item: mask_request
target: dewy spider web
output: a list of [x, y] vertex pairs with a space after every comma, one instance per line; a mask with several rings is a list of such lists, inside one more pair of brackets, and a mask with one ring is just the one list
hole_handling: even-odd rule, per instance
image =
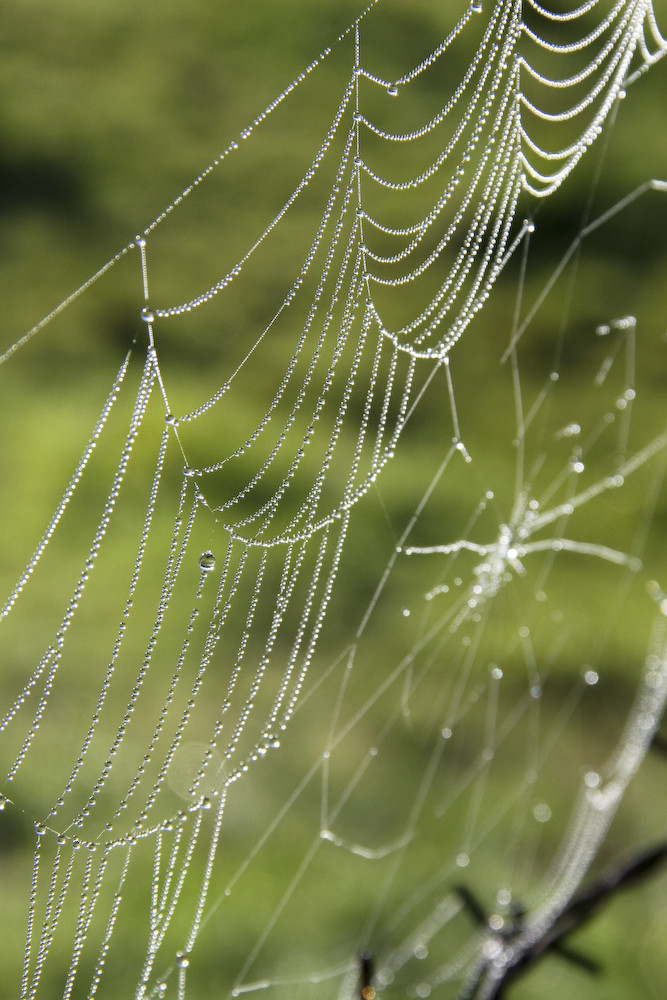
[[[322, 719], [316, 760], [269, 820], [259, 817], [244, 864], [223, 883], [230, 895], [296, 801], [318, 789], [317, 835], [281, 898], [270, 900], [263, 930], [223, 989], [297, 995], [299, 975], [283, 957], [264, 978], [256, 978], [274, 931], [304, 892], [320, 892], [322, 859], [334, 852], [340, 885], [367, 880], [365, 916], [340, 963], [327, 969], [318, 947], [303, 983], [329, 982], [332, 995], [355, 996], [354, 949], [384, 937], [374, 989], [399, 995], [487, 988], [510, 960], [504, 941], [464, 932], [450, 877], [479, 857], [514, 802], [523, 822], [552, 814], [537, 782], [554, 780], [548, 760], [585, 693], [601, 676], [604, 641], [567, 659], [574, 637], [545, 592], [567, 555], [608, 566], [619, 608], [635, 594], [667, 444], [660, 420], [650, 436], [634, 435], [636, 322], [631, 316], [610, 321], [592, 383], [600, 390], [584, 420], [561, 419], [557, 380], [550, 375], [524, 414], [518, 353], [537, 312], [518, 309], [507, 351], [516, 419], [515, 482], [508, 508], [487, 481], [459, 533], [426, 538], [454, 480], [481, 469], [469, 444], [449, 352], [485, 304], [502, 271], [525, 259], [535, 226], [519, 212], [520, 199], [544, 199], [558, 189], [601, 133], [630, 85], [666, 50], [649, 2], [587, 3], [566, 15], [507, 0], [491, 5], [471, 3], [445, 36], [399, 73], [382, 73], [373, 41], [384, 7], [374, 2], [150, 226], [1, 355], [6, 374], [49, 328], [63, 329], [94, 291], [124, 269], [140, 293], [136, 339], [117, 370], [61, 500], [2, 607], [8, 659], [0, 733], [4, 760], [3, 819], [34, 834], [23, 965], [13, 992], [24, 997], [118, 995], [120, 970], [137, 997], [185, 995], [197, 969], [199, 932], [211, 929], [227, 901], [219, 878], [221, 834], [245, 808], [255, 764], [294, 736], [306, 714]], [[211, 261], [212, 277], [170, 271], [165, 264], [192, 219], [206, 223], [199, 199], [238, 158], [243, 170], [263, 136], [330, 64], [341, 82], [316, 150], [279, 209], [226, 265]], [[413, 518], [393, 539], [393, 554], [351, 646], [325, 671], [313, 667], [348, 535], [362, 553], [354, 522], [358, 501], [391, 488], [391, 459], [426, 402], [443, 386], [455, 444], [429, 443], [439, 465]], [[637, 704], [607, 772], [586, 771], [587, 793], [561, 861], [539, 889], [522, 859], [530, 916], [510, 944], [518, 952], [534, 944], [577, 887], [659, 722], [664, 690], [664, 638], [658, 626], [648, 652]], [[366, 784], [401, 726], [421, 729], [428, 760], [399, 820], [388, 814], [375, 844], [345, 832], [348, 811], [374, 799]], [[294, 271], [246, 347], [235, 357], [226, 314], [283, 251]], [[582, 524], [570, 535], [569, 521], [626, 489], [626, 480], [646, 490], [631, 551]], [[184, 386], [169, 361], [169, 337], [198, 336], [207, 323], [229, 338], [216, 371]], [[417, 629], [392, 664], [373, 663], [374, 632], [383, 609], [398, 599]], [[506, 802], [495, 802], [486, 785], [527, 739], [528, 761]], [[459, 790], [448, 790], [443, 756], [463, 719], [482, 747], [460, 747]], [[318, 223], [296, 255], [291, 227], [306, 196], [321, 204]], [[545, 682], [573, 661], [582, 663], [558, 711], [542, 698]], [[543, 295], [607, 216], [583, 223]], [[457, 849], [429, 857], [423, 846], [445, 816]], [[524, 686], [504, 707], [500, 684], [508, 661], [520, 661]], [[509, 630], [486, 649], [490, 618], [504, 608]], [[414, 610], [402, 596], [440, 559]], [[467, 59], [461, 77], [450, 86], [446, 70], [455, 57]], [[370, 745], [358, 730], [383, 720]], [[532, 840], [516, 829], [511, 854]], [[499, 905], [509, 907], [515, 887], [500, 889]], [[536, 454], [528, 457], [528, 432], [536, 434]], [[430, 951], [430, 969], [413, 971]], [[139, 947], [133, 920], [142, 913]]]

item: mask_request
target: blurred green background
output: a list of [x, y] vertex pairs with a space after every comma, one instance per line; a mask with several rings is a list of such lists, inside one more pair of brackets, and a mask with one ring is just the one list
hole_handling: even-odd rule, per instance
[[[140, 5], [124, 0], [22, 2], [2, 6], [0, 75], [0, 284], [3, 304], [0, 348], [9, 346], [142, 230], [360, 11], [359, 3], [294, 0], [237, 5], [179, 0]], [[541, 631], [532, 593], [518, 580], [496, 604], [477, 655], [484, 663], [510, 648], [514, 625], [530, 616], [538, 661], [553, 660], [542, 717], [518, 718], [479, 805], [488, 816], [526, 780], [514, 765], [538, 732], [557, 741], [556, 757], [540, 765], [540, 786], [557, 818], [553, 832], [510, 835], [513, 820], [496, 822], [481, 848], [472, 883], [490, 909], [507, 854], [532, 853], [524, 868], [525, 891], [550, 862], [566, 822], [581, 770], [600, 762], [619, 736], [644, 658], [653, 609], [642, 588], [646, 579], [664, 577], [667, 513], [664, 492], [649, 506], [656, 468], [651, 465], [622, 495], [582, 511], [577, 536], [628, 551], [641, 543], [646, 569], [616, 615], [620, 576], [603, 561], [567, 562], [549, 577], [549, 618]], [[519, 347], [520, 377], [526, 400], [535, 400], [554, 366], [561, 376], [558, 392], [529, 451], [545, 487], [567, 463], [569, 443], [553, 445], [555, 432], [573, 418], [591, 429], [611, 404], [621, 359], [601, 393], [591, 388], [607, 347], [593, 333], [598, 325], [630, 312], [637, 317], [637, 394], [628, 447], [635, 451], [665, 426], [665, 195], [644, 195], [583, 243], [572, 291], [565, 278], [532, 321]], [[124, 261], [0, 368], [2, 575], [5, 592], [16, 579], [64, 487], [121, 358], [138, 332], [141, 291], [134, 262]], [[325, 678], [295, 719], [278, 754], [251, 774], [231, 799], [220, 886], [228, 882], [317, 757], [342, 683], [335, 659], [350, 641], [400, 533], [435, 475], [453, 430], [442, 379], [425, 397], [376, 493], [356, 508], [346, 555], [313, 671]], [[345, 790], [369, 746], [380, 747], [378, 772], [366, 771], [340, 824], [348, 839], [382, 846], [397, 838], [433, 750], [439, 705], [452, 695], [437, 668], [418, 667], [410, 710], [401, 717], [400, 683], [380, 696], [381, 677], [419, 642], [409, 628], [440, 570], [417, 560], [397, 569], [357, 653], [355, 683], [346, 696], [368, 707], [332, 771], [332, 789]], [[302, 103], [256, 137], [251, 167], [227, 165], [213, 176], [202, 198], [186, 204], [156, 248], [155, 282], [170, 304], [182, 287], [205, 288], [237, 258], [303, 171], [335, 107], [348, 50], [322, 67]], [[362, 940], [364, 923], [388, 876], [342, 851], [324, 856], [276, 925], [262, 971], [285, 979], [341, 961], [361, 944], [372, 946], [381, 964], [427, 911], [417, 908], [401, 930], [397, 915], [413, 889], [432, 881], [464, 837], [466, 809], [441, 816], [432, 803], [420, 827], [414, 866], [395, 875], [370, 940]], [[517, 260], [451, 357], [460, 428], [474, 463], [451, 463], [419, 521], [412, 541], [423, 545], [459, 539], [484, 491], [492, 488], [505, 514], [514, 492], [515, 419], [510, 369], [498, 362], [509, 338], [517, 288]], [[664, 100], [667, 66], [661, 62], [632, 87], [609, 134], [549, 202], [523, 206], [537, 221], [523, 297], [530, 304], [553, 272], [588, 211], [593, 218], [651, 177], [664, 177], [667, 158]], [[667, 969], [662, 943], [667, 929], [666, 875], [615, 903], [576, 940], [605, 970], [595, 979], [552, 958], [511, 990], [514, 998], [561, 996], [566, 989], [583, 998], [661, 997]], [[322, 789], [312, 782], [237, 885], [231, 910], [220, 904], [201, 938], [190, 996], [225, 996], [318, 831]], [[314, 195], [285, 226], [282, 252], [264, 260], [250, 292], [237, 296], [224, 314], [166, 327], [159, 349], [173, 389], [186, 402], [221, 380], [217, 370], [262, 327], [283, 295], [321, 204]], [[364, 57], [390, 78], [430, 52], [461, 11], [433, 0], [387, 1], [364, 42]], [[10, 980], [21, 965], [32, 830], [17, 821], [0, 838], [2, 961]], [[665, 762], [651, 756], [628, 796], [597, 867], [665, 834]], [[45, 580], [32, 613], [57, 606], [80, 553], [71, 527], [57, 553], [58, 573]], [[558, 715], [586, 661], [596, 655], [604, 682], [561, 731]], [[524, 656], [514, 648], [507, 661], [499, 717], [508, 719], [527, 691]], [[470, 708], [467, 734], [447, 774], [468, 774], [489, 716]], [[2, 660], [9, 679], [20, 673], [25, 636], [8, 632]], [[121, 939], [129, 957], [144, 932], [143, 918], [127, 915]], [[458, 635], [438, 654], [437, 638], [424, 652], [452, 664], [463, 654]], [[259, 392], [271, 383], [276, 361], [268, 352], [257, 373]], [[42, 728], [66, 725], [67, 705], [46, 713]], [[275, 996], [313, 996], [312, 982], [275, 992]], [[568, 616], [560, 653], [554, 607]], [[45, 995], [59, 995], [62, 973], [54, 967]], [[126, 565], [136, 546], [117, 542], [118, 565]], [[493, 519], [480, 522], [478, 542], [493, 537]], [[455, 567], [463, 576], [478, 560], [463, 555]], [[96, 635], [94, 622], [79, 640], [84, 652]], [[433, 951], [444, 962], [453, 942], [448, 938]], [[438, 105], [438, 94], [422, 94], [424, 109]], [[123, 953], [110, 966], [117, 977], [123, 976]], [[102, 488], [93, 480], [84, 486], [94, 499]], [[462, 67], [446, 67], [454, 80]]]

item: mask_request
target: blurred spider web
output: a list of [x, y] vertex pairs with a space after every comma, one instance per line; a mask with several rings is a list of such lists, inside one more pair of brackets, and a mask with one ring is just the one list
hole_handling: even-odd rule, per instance
[[[649, 3], [586, 4], [566, 17], [507, 1], [486, 8], [472, 3], [418, 61], [385, 72], [373, 37], [384, 11], [377, 2], [299, 76], [175, 201], [89, 280], [4, 352], [6, 374], [27, 350], [39, 352], [41, 331], [67, 332], [99, 285], [125, 275], [138, 297], [136, 337], [110, 386], [60, 502], [3, 606], [7, 662], [1, 735], [6, 771], [2, 816], [35, 842], [15, 860], [27, 913], [20, 996], [117, 994], [121, 971], [137, 997], [205, 993], [213, 961], [198, 942], [239, 933], [226, 947], [240, 958], [216, 990], [292, 995], [326, 982], [332, 996], [357, 996], [359, 948], [378, 952], [372, 990], [397, 995], [452, 995], [500, 977], [507, 955], [471, 928], [455, 890], [463, 875], [497, 894], [500, 922], [519, 898], [531, 915], [511, 946], [527, 951], [567, 904], [594, 858], [622, 795], [659, 724], [665, 663], [659, 557], [647, 541], [661, 503], [666, 431], [650, 388], [652, 363], [637, 348], [643, 321], [628, 315], [601, 317], [583, 332], [571, 330], [587, 245], [665, 184], [650, 181], [604, 212], [583, 214], [560, 260], [552, 261], [535, 307], [524, 305], [540, 214], [522, 218], [566, 179], [617, 112], [626, 90], [665, 49]], [[330, 120], [280, 208], [241, 251], [232, 237], [210, 262], [211, 277], [172, 266], [193, 219], [205, 229], [219, 193], [211, 186], [237, 156], [243, 172], [263, 134], [303, 108], [325, 65], [337, 79]], [[240, 350], [226, 318], [283, 251], [292, 276]], [[621, 736], [617, 711], [587, 745], [581, 721], [593, 693], [619, 677], [636, 698]], [[482, 328], [490, 292], [505, 270], [517, 291], [501, 376], [492, 378], [499, 342]], [[218, 364], [182, 380], [169, 345], [196, 339], [207, 326], [219, 329]], [[284, 840], [297, 842], [296, 855], [258, 900], [243, 887], [264, 857], [280, 858]], [[558, 294], [566, 302], [547, 365], [521, 352], [546, 350], [538, 317]], [[323, 208], [295, 249], [290, 224], [305, 192]], [[355, 565], [383, 547], [390, 555], [373, 596]], [[321, 942], [313, 932], [313, 898], [337, 913]], [[275, 787], [253, 799], [254, 765], [261, 760]], [[384, 524], [355, 518], [361, 501], [385, 510]], [[453, 85], [444, 70], [454, 52], [469, 67]], [[474, 320], [476, 343], [467, 355], [465, 338], [450, 365], [450, 350]], [[239, 838], [242, 861], [230, 870], [224, 837]], [[305, 843], [288, 829], [297, 813], [313, 829]], [[245, 905], [262, 927], [253, 940]], [[563, 837], [562, 859], [546, 865]]]

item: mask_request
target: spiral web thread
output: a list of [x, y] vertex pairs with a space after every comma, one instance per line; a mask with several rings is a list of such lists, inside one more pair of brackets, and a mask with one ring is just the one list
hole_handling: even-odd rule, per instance
[[[31, 671], [8, 682], [0, 726], [5, 772], [2, 807], [34, 825], [35, 839], [20, 997], [53, 995], [48, 971], [58, 937], [70, 937], [69, 967], [58, 985], [64, 998], [114, 994], [106, 975], [128, 889], [148, 880], [145, 956], [135, 975], [135, 997], [185, 996], [200, 929], [206, 921], [229, 790], [278, 747], [297, 709], [310, 694], [309, 680], [355, 507], [378, 481], [432, 379], [446, 375], [455, 437], [442, 468], [458, 455], [471, 460], [460, 434], [448, 354], [486, 301], [508, 261], [526, 250], [535, 224], [519, 217], [519, 198], [545, 199], [561, 185], [601, 134], [629, 85], [667, 50], [648, 0], [586, 3], [569, 13], [553, 13], [533, 2], [471, 3], [445, 38], [397, 79], [383, 79], [364, 62], [364, 43], [383, 7], [377, 0], [311, 64], [159, 216], [74, 293], [3, 353], [4, 364], [122, 262], [133, 261], [143, 299], [137, 340], [123, 361], [60, 502], [1, 610], [3, 627], [30, 630], [41, 591], [78, 519], [86, 550], [61, 578], [61, 607], [47, 607], [28, 647]], [[151, 250], [163, 226], [187, 209], [188, 199], [255, 139], [271, 116], [336, 53], [348, 52], [348, 76], [317, 152], [285, 203], [232, 267], [174, 305], [152, 293], [160, 275]], [[162, 330], [226, 299], [266, 245], [274, 246], [300, 199], [324, 173], [328, 179], [319, 223], [290, 286], [265, 329], [210, 395], [180, 412], [173, 403], [179, 392], [160, 351]], [[529, 540], [653, 462], [667, 444], [664, 432], [626, 454], [614, 473], [561, 500], [536, 506], [518, 489], [515, 510], [493, 543], [463, 539], [438, 546], [415, 546], [404, 533], [357, 637], [364, 632], [395, 563], [425, 554], [477, 557], [476, 586], [447, 626], [453, 635], [478, 617], [533, 553], [569, 550], [603, 559], [636, 574], [640, 559], [601, 544], [555, 538]], [[656, 695], [650, 709], [637, 709], [608, 784], [587, 799], [577, 822], [591, 830], [591, 815], [604, 817], [598, 834], [586, 838], [591, 857], [627, 780], [658, 724], [662, 702]], [[425, 81], [433, 81], [457, 46], [467, 44], [472, 52], [466, 72], [430, 119], [392, 132], [392, 113]], [[287, 342], [278, 378], [253, 426], [233, 437], [234, 407], [258, 356], [283, 334]], [[42, 736], [56, 698], [82, 683], [89, 715], [71, 719], [56, 751]], [[579, 857], [563, 861], [558, 886], [523, 934], [533, 942], [587, 867]], [[85, 492], [101, 448], [119, 455], [98, 513]], [[174, 775], [185, 748], [195, 741], [202, 748], [185, 792], [176, 792]], [[120, 533], [136, 538], [134, 563], [117, 567], [112, 552]], [[318, 841], [345, 847], [324, 807]], [[81, 650], [102, 606], [109, 617], [93, 649]], [[399, 947], [377, 983], [388, 985], [402, 966]], [[391, 310], [410, 290], [410, 315], [394, 323]], [[646, 677], [664, 673], [664, 648], [659, 642]], [[488, 978], [504, 961], [486, 951], [480, 975]], [[143, 491], [142, 514], [130, 513], [129, 490]], [[451, 719], [467, 712], [463, 695], [452, 698]], [[410, 663], [435, 633], [426, 633], [408, 655]], [[515, 352], [523, 330], [518, 324], [507, 355]], [[88, 665], [84, 683], [75, 665], [83, 655]], [[234, 989], [245, 989], [249, 960]], [[431, 990], [448, 977], [443, 971], [431, 978]], [[38, 778], [48, 758], [47, 780]]]

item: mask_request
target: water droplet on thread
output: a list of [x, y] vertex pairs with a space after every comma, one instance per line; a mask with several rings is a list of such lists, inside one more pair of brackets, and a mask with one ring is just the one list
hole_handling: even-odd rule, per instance
[[199, 557], [199, 563], [200, 569], [204, 572], [210, 572], [215, 568], [216, 562], [215, 555], [209, 549]]
[[144, 306], [141, 310], [141, 318], [145, 323], [149, 324], [153, 323], [155, 319], [155, 315], [152, 309], [148, 306]]
[[391, 85], [386, 88], [387, 95], [393, 97], [399, 96], [398, 95], [398, 89], [395, 85]]

